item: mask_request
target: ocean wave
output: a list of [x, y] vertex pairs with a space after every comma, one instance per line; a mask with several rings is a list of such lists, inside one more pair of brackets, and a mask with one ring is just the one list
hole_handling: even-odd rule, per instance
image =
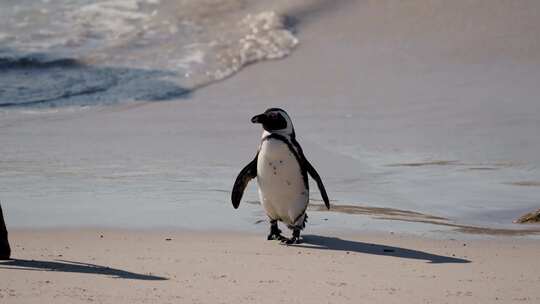
[[0, 52], [0, 66], [5, 70], [0, 77], [0, 106], [35, 105], [56, 105], [110, 103], [133, 100], [155, 100], [172, 99], [235, 74], [247, 65], [264, 60], [280, 59], [290, 54], [299, 43], [285, 17], [272, 10], [264, 10], [264, 1], [224, 0], [187, 0], [183, 1], [163, 0], [106, 0], [96, 1], [78, 0], [74, 1], [62, 0], [52, 1], [22, 0], [19, 6], [0, 3], [0, 44], [3, 48]]
[[66, 58], [62, 58], [58, 59], [52, 58], [48, 58], [45, 56], [38, 54], [33, 54], [23, 57], [0, 57], [0, 68], [8, 69], [29, 68], [38, 68], [61, 67], [70, 67], [75, 66], [79, 64], [76, 59]]
[[26, 107], [30, 106], [53, 107], [72, 105], [87, 106], [97, 104], [112, 104], [122, 102], [146, 100], [153, 101], [167, 100], [185, 96], [191, 91], [175, 82], [175, 74], [166, 71], [118, 67], [108, 67], [89, 65], [75, 59], [52, 59], [42, 54], [38, 54], [17, 58], [0, 57], [0, 67], [2, 71], [0, 75], [0, 107]]
[[264, 60], [280, 59], [288, 56], [297, 45], [299, 41], [286, 26], [285, 17], [280, 15], [273, 11], [266, 11], [254, 15], [249, 14], [239, 23], [246, 31], [245, 35], [236, 41], [232, 41], [226, 48], [216, 52], [218, 60], [222, 63], [222, 68], [214, 72], [214, 77], [217, 81], [223, 79], [237, 72], [247, 65]]

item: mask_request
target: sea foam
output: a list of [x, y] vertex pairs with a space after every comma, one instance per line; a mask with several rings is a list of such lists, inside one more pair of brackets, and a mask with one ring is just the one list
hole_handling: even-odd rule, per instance
[[[105, 104], [137, 100], [149, 101], [179, 98], [194, 90], [233, 75], [247, 65], [263, 60], [279, 59], [289, 55], [298, 44], [298, 40], [286, 25], [286, 18], [265, 6], [263, 1], [217, 0], [153, 1], [133, 0], [70, 1], [66, 0], [50, 1], [24, 0], [15, 6], [0, 3], [0, 62], [3, 66], [3, 72], [0, 76], [0, 106], [52, 106]], [[58, 62], [71, 62], [65, 66]]]

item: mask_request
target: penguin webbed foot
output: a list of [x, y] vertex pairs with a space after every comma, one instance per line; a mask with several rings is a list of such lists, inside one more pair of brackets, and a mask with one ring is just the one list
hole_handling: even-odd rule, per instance
[[267, 236], [267, 240], [278, 240], [282, 242], [285, 240], [287, 240], [289, 239], [285, 237], [279, 233], [277, 234], [272, 234], [272, 233]]
[[270, 233], [267, 237], [267, 240], [277, 240], [282, 241], [288, 239], [281, 234], [282, 231], [278, 228], [277, 221], [278, 220], [271, 220], [271, 226]]
[[285, 238], [286, 239], [281, 241], [281, 242], [286, 245], [299, 244], [303, 243], [300, 237], [300, 228], [294, 228], [292, 236], [293, 237], [289, 239]]
[[297, 237], [293, 237], [291, 238], [285, 238], [282, 240], [281, 241], [282, 244], [286, 245], [301, 244], [302, 242], [303, 241], [299, 238]]

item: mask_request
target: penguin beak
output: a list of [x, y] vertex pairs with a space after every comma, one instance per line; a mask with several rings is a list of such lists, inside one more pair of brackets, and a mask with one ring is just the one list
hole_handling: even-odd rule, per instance
[[264, 123], [265, 119], [266, 119], [266, 115], [264, 114], [260, 114], [258, 115], [257, 115], [253, 117], [252, 116], [251, 122], [254, 123]]

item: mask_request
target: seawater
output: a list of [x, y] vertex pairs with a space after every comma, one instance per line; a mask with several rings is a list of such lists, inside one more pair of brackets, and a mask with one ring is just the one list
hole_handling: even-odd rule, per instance
[[283, 58], [291, 53], [298, 44], [298, 40], [289, 26], [286, 17], [270, 9], [265, 9], [265, 1], [216, 0], [21, 0], [19, 1], [0, 1], [0, 107], [53, 107], [71, 105], [115, 104], [120, 102], [168, 100], [188, 95], [191, 91], [232, 75], [247, 65], [258, 61]]

